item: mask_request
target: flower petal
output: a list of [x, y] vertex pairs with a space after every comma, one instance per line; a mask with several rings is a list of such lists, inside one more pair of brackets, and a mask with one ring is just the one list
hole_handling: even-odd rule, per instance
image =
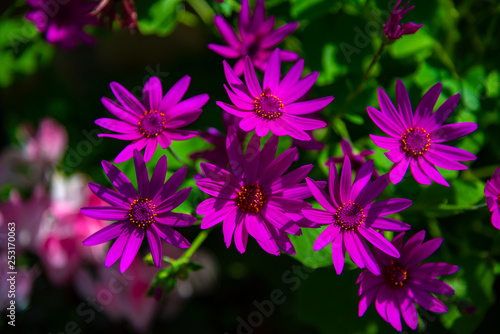
[[357, 230], [363, 237], [375, 247], [379, 249], [385, 253], [393, 257], [398, 258], [400, 257], [399, 251], [395, 248], [393, 244], [392, 244], [379, 233], [370, 227], [367, 228], [362, 226]]
[[142, 99], [146, 110], [154, 111], [157, 110], [160, 106], [163, 95], [162, 90], [162, 85], [160, 79], [157, 77], [151, 77], [144, 86]]
[[190, 84], [190, 80], [191, 80], [190, 76], [186, 75], [174, 84], [168, 91], [163, 98], [159, 107], [159, 112], [165, 112], [178, 103], [182, 99], [186, 92]]
[[245, 81], [248, 88], [253, 97], [255, 98], [259, 97], [262, 92], [262, 87], [261, 89], [260, 83], [256, 75], [254, 67], [252, 61], [250, 57], [246, 56], [245, 61], [245, 67], [244, 71]]
[[125, 228], [124, 221], [118, 221], [118, 222], [108, 225], [85, 239], [82, 244], [86, 246], [91, 246], [101, 244], [115, 238], [119, 236]]
[[335, 213], [336, 211], [332, 202], [331, 199], [324, 191], [315, 181], [310, 178], [306, 177], [306, 182], [313, 196], [323, 208], [325, 208], [328, 212]]
[[82, 207], [80, 210], [81, 213], [89, 217], [96, 219], [114, 221], [125, 219], [128, 215], [128, 208], [121, 207], [105, 206], [98, 207]]
[[131, 264], [135, 258], [144, 238], [145, 232], [142, 228], [134, 228], [132, 231], [124, 250], [122, 256], [120, 263], [120, 272], [122, 273], [126, 271], [126, 270]]
[[162, 250], [162, 246], [160, 238], [156, 230], [157, 229], [153, 227], [146, 230], [146, 233], [151, 252], [154, 264], [158, 268], [160, 267], [161, 263]]
[[270, 88], [271, 92], [276, 92], [279, 82], [281, 74], [280, 71], [281, 66], [280, 53], [280, 49], [276, 48], [269, 59], [269, 61], [265, 73], [264, 72], [263, 85], [264, 89]]
[[132, 228], [128, 227], [124, 227], [120, 234], [109, 250], [105, 260], [105, 267], [109, 267], [115, 263], [122, 255], [124, 249], [129, 239]]
[[117, 192], [104, 187], [96, 183], [90, 182], [88, 186], [91, 191], [97, 196], [108, 203], [114, 206], [122, 207], [123, 206], [129, 208], [130, 202], [127, 197]]
[[115, 166], [109, 162], [103, 160], [102, 163], [103, 168], [108, 178], [117, 189], [120, 193], [127, 197], [132, 198], [137, 197], [137, 191], [125, 174], [122, 172]]
[[343, 233], [339, 233], [339, 234], [334, 240], [332, 244], [332, 254], [333, 262], [337, 275], [341, 274], [344, 266], [345, 260], [345, 253], [346, 249], [344, 244], [344, 240]]
[[138, 116], [142, 116], [146, 110], [144, 106], [138, 101], [136, 97], [132, 94], [120, 84], [116, 82], [111, 82], [110, 87], [112, 91], [118, 100], [122, 105], [124, 107], [133, 112]]

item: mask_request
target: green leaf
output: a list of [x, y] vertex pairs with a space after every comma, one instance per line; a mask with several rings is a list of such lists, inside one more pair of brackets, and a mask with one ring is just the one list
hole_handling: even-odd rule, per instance
[[177, 21], [177, 15], [182, 12], [185, 11], [184, 4], [181, 0], [159, 0], [151, 6], [147, 15], [139, 15], [138, 26], [142, 34], [146, 35], [155, 34], [161, 36], [168, 35], [175, 28]]
[[332, 261], [331, 248], [327, 246], [321, 250], [317, 251], [317, 252], [313, 250], [313, 246], [315, 241], [323, 230], [327, 227], [325, 226], [317, 229], [312, 229], [308, 228], [302, 230], [303, 234], [304, 235], [300, 236], [290, 235], [290, 238], [296, 250], [296, 255], [292, 256], [294, 258], [298, 261], [311, 268], [315, 268], [332, 266]]
[[392, 57], [397, 58], [404, 58], [412, 56], [416, 57], [418, 59], [423, 60], [429, 58], [433, 53], [433, 47], [436, 42], [432, 36], [427, 33], [424, 29], [420, 29], [418, 32], [412, 35], [408, 35], [404, 36], [398, 40], [389, 47], [389, 51]]
[[500, 76], [498, 71], [491, 71], [488, 75], [486, 81], [486, 92], [487, 96], [491, 98], [495, 98], [499, 96], [500, 90]]

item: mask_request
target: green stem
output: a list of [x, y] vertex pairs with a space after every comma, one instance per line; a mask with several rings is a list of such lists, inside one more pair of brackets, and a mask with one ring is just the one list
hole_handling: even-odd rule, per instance
[[186, 0], [189, 4], [203, 21], [204, 23], [208, 25], [212, 25], [213, 21], [214, 13], [212, 9], [207, 3], [206, 1], [202, 0]]
[[172, 154], [175, 159], [183, 165], [186, 165], [186, 163], [174, 150], [170, 147], [168, 147], [167, 150]]
[[344, 104], [341, 109], [339, 114], [338, 117], [341, 117], [351, 102], [360, 94], [363, 89], [366, 82], [373, 68], [379, 60], [382, 53], [386, 45], [385, 43], [382, 43], [379, 49], [372, 60], [372, 61], [369, 66], [365, 72], [361, 81], [356, 90], [349, 94]]
[[191, 257], [205, 240], [207, 237], [210, 231], [210, 229], [206, 229], [208, 230], [201, 230], [201, 231], [197, 236], [191, 245], [191, 246], [176, 262], [177, 264], [188, 263]]

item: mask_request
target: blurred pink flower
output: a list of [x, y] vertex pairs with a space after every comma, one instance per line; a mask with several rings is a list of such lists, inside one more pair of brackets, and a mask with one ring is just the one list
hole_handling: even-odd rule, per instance
[[12, 189], [8, 201], [0, 205], [0, 226], [7, 225], [8, 222], [15, 222], [16, 226], [17, 247], [16, 252], [20, 253], [27, 250], [35, 252], [36, 250], [35, 244], [40, 232], [40, 225], [45, 212], [49, 205], [49, 198], [42, 186], [38, 185], [33, 190], [33, 192], [29, 200], [23, 201], [19, 192], [17, 189]]
[[[50, 164], [56, 164], [61, 158], [66, 149], [68, 141], [68, 136], [64, 126], [63, 126], [52, 118], [43, 118], [40, 123], [38, 130], [34, 136], [29, 136], [24, 150], [25, 150], [27, 156], [30, 160]], [[26, 133], [30, 133], [28, 128], [25, 124], [22, 128], [25, 129]]]
[[31, 187], [40, 182], [48, 182], [54, 167], [60, 160], [66, 149], [68, 141], [68, 136], [64, 127], [56, 121], [50, 118], [45, 118], [40, 121], [38, 131], [35, 132], [34, 128], [30, 125], [26, 124], [21, 125], [18, 129], [20, 140], [21, 148], [11, 148], [5, 151], [0, 158], [0, 185], [8, 183], [17, 187]]
[[[198, 250], [191, 258], [205, 267], [199, 271], [191, 273], [186, 281], [177, 280], [177, 287], [167, 295], [165, 299], [158, 301], [154, 298], [147, 297], [146, 294], [154, 277], [158, 273], [158, 269], [152, 266], [147, 266], [139, 256], [135, 258], [126, 273], [120, 274], [118, 265], [116, 263], [109, 268], [99, 267], [96, 279], [86, 270], [82, 269], [79, 273], [77, 281], [77, 290], [83, 299], [94, 302], [94, 308], [99, 311], [103, 311], [114, 321], [127, 320], [137, 332], [145, 332], [150, 328], [156, 316], [171, 318], [179, 313], [188, 298], [197, 293], [204, 293], [213, 288], [216, 274], [216, 267], [214, 258], [202, 250]], [[172, 258], [179, 258], [183, 251], [169, 244], [165, 244], [163, 248], [163, 255]], [[167, 267], [164, 262], [160, 269]]]
[[[16, 267], [15, 288], [15, 294], [16, 310], [23, 310], [28, 306], [31, 292], [35, 280], [39, 274], [39, 268], [36, 267], [32, 268], [19, 267]], [[10, 305], [9, 290], [10, 288], [9, 284], [4, 284], [11, 275], [7, 275], [7, 271], [3, 271], [1, 275], [2, 284], [0, 284], [0, 308], [3, 310]], [[7, 260], [7, 251], [0, 253], [0, 268], [7, 268], [8, 265]]]
[[51, 203], [41, 223], [41, 227], [36, 250], [42, 261], [46, 273], [52, 283], [58, 286], [63, 286], [71, 283], [78, 269], [86, 262], [97, 263], [102, 262], [105, 256], [105, 245], [90, 249], [81, 244], [89, 233], [93, 233], [107, 225], [103, 221], [89, 218], [78, 212], [81, 205], [106, 205], [103, 201], [90, 192], [86, 185], [88, 181], [83, 175], [75, 174], [68, 178], [56, 173], [52, 179], [51, 190]]

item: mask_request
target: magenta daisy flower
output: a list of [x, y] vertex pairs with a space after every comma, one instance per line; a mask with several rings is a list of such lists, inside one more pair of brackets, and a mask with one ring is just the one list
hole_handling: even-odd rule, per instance
[[[354, 171], [358, 172], [362, 166], [366, 161], [366, 157], [370, 156], [375, 154], [375, 151], [371, 150], [366, 150], [362, 151], [358, 154], [355, 154], [352, 146], [348, 140], [343, 137], [340, 142], [341, 149], [344, 156], [336, 157], [332, 157], [328, 159], [325, 163], [326, 166], [330, 166], [331, 163], [338, 164], [342, 164], [344, 160], [345, 156], [348, 156], [351, 162], [351, 166]], [[374, 168], [373, 174], [377, 177], [379, 176], [377, 171]]]
[[103, 97], [102, 102], [109, 112], [119, 119], [103, 118], [97, 119], [95, 123], [104, 128], [115, 132], [118, 134], [99, 134], [100, 137], [109, 137], [124, 140], [132, 140], [132, 142], [119, 153], [113, 162], [118, 163], [131, 159], [134, 149], [141, 150], [146, 147], [144, 156], [146, 163], [150, 160], [159, 144], [164, 149], [169, 147], [172, 140], [181, 141], [195, 137], [199, 132], [180, 129], [196, 120], [202, 112], [201, 108], [205, 105], [209, 98], [208, 94], [201, 94], [180, 102], [190, 85], [190, 76], [185, 76], [172, 86], [170, 90], [163, 96], [161, 81], [156, 77], [151, 77], [145, 85], [143, 90], [142, 103], [137, 100], [130, 92], [117, 82], [112, 82], [110, 86], [120, 105], [108, 98]]
[[265, 144], [261, 150], [259, 137], [255, 134], [250, 140], [244, 156], [234, 128], [229, 128], [226, 145], [229, 159], [230, 170], [226, 170], [209, 163], [202, 163], [200, 166], [206, 177], [197, 182], [198, 187], [212, 197], [202, 202], [196, 210], [197, 214], [204, 215], [201, 225], [201, 229], [207, 229], [223, 221], [223, 234], [226, 245], [229, 249], [234, 234], [234, 241], [237, 249], [241, 254], [245, 251], [249, 234], [254, 237], [261, 247], [270, 254], [279, 255], [281, 250], [288, 254], [295, 254], [295, 249], [286, 233], [301, 235], [300, 226], [311, 226], [311, 223], [304, 219], [300, 209], [311, 206], [302, 199], [312, 196], [305, 183], [300, 183], [313, 167], [313, 165], [306, 165], [284, 174], [293, 162], [298, 149], [292, 148], [275, 158], [279, 138], [273, 135]]
[[26, 19], [33, 22], [39, 32], [46, 33], [46, 38], [49, 43], [56, 44], [65, 49], [70, 49], [76, 47], [80, 41], [86, 44], [95, 44], [95, 39], [84, 31], [84, 26], [89, 25], [95, 25], [99, 22], [97, 18], [88, 15], [96, 6], [97, 2], [88, 2], [84, 0], [73, 0], [55, 3], [50, 0], [27, 0], [27, 2], [33, 9], [26, 14]]
[[491, 178], [491, 179], [487, 181], [485, 187], [484, 192], [486, 197], [488, 209], [493, 213], [491, 218], [492, 224], [495, 228], [500, 229], [500, 166], [494, 173]]
[[[257, 0], [254, 11], [253, 16], [250, 16], [249, 0], [243, 0], [241, 4], [241, 9], [238, 22], [239, 37], [228, 22], [220, 15], [215, 15], [215, 24], [228, 46], [212, 44], [208, 44], [208, 48], [225, 58], [233, 59], [239, 58], [234, 67], [234, 70], [239, 77], [243, 74], [245, 66], [245, 57], [249, 56], [255, 66], [261, 71], [265, 70], [273, 48], [277, 46], [281, 42], [299, 26], [298, 22], [289, 23], [273, 31], [275, 20], [275, 16], [265, 17], [265, 9], [264, 0]], [[290, 51], [282, 50], [281, 55], [281, 61], [297, 61], [300, 57], [295, 53]]]
[[387, 38], [394, 41], [400, 38], [404, 35], [414, 34], [416, 32], [424, 25], [422, 24], [415, 24], [411, 22], [405, 23], [400, 25], [400, 21], [402, 20], [403, 16], [412, 10], [416, 6], [412, 6], [408, 8], [409, 2], [408, 2], [401, 8], [399, 8], [401, 4], [401, 0], [398, 0], [391, 12], [389, 17], [384, 25], [384, 32]]
[[447, 312], [447, 306], [441, 301], [428, 292], [446, 295], [454, 295], [454, 291], [449, 285], [435, 278], [455, 273], [460, 267], [448, 263], [438, 262], [419, 264], [438, 249], [442, 242], [441, 238], [432, 239], [424, 243], [425, 231], [421, 231], [408, 239], [403, 247], [404, 232], [399, 234], [392, 240], [392, 244], [400, 253], [400, 258], [395, 258], [375, 250], [375, 256], [382, 269], [378, 276], [367, 270], [363, 271], [358, 278], [360, 300], [359, 307], [359, 317], [363, 315], [371, 303], [375, 300], [375, 306], [381, 317], [398, 331], [402, 331], [401, 315], [408, 326], [413, 329], [417, 328], [418, 320], [415, 302], [425, 309], [437, 313], [443, 313]]
[[383, 89], [379, 88], [378, 97], [381, 111], [371, 107], [367, 107], [368, 114], [377, 126], [390, 137], [383, 137], [369, 134], [374, 143], [381, 148], [391, 150], [385, 154], [394, 165], [390, 173], [391, 182], [396, 184], [401, 181], [409, 166], [416, 181], [421, 184], [431, 184], [432, 180], [441, 185], [450, 186], [439, 172], [435, 166], [450, 170], [463, 170], [469, 168], [456, 161], [468, 161], [476, 159], [475, 155], [462, 149], [441, 144], [450, 140], [458, 139], [477, 130], [477, 123], [460, 123], [443, 125], [444, 121], [448, 118], [458, 104], [460, 93], [448, 98], [433, 114], [433, 109], [440, 94], [442, 85], [439, 83], [430, 88], [425, 94], [417, 107], [415, 113], [413, 113], [407, 90], [402, 82], [398, 79], [396, 87], [397, 110], [394, 106]]
[[318, 72], [313, 72], [301, 79], [300, 78], [304, 63], [302, 59], [295, 64], [280, 82], [281, 70], [280, 50], [276, 49], [269, 60], [269, 64], [265, 72], [262, 87], [257, 77], [251, 60], [247, 57], [245, 63], [245, 77], [246, 85], [242, 82], [228, 64], [224, 61], [225, 74], [230, 88], [224, 85], [231, 101], [234, 105], [218, 101], [217, 105], [227, 112], [240, 118], [239, 127], [246, 132], [255, 129], [258, 136], [266, 136], [269, 131], [277, 136], [289, 135], [293, 138], [300, 140], [311, 140], [311, 136], [304, 131], [326, 127], [326, 122], [307, 115], [321, 110], [335, 98], [331, 96], [308, 101], [296, 102], [307, 93], [314, 84], [319, 74]]
[[111, 207], [85, 207], [80, 209], [81, 213], [95, 219], [117, 221], [90, 236], [82, 243], [87, 246], [101, 244], [117, 237], [108, 253], [105, 262], [106, 267], [113, 265], [121, 255], [120, 269], [122, 273], [129, 267], [136, 255], [145, 236], [147, 237], [154, 263], [158, 268], [161, 263], [162, 246], [161, 239], [180, 248], [189, 248], [191, 243], [172, 227], [186, 227], [195, 223], [197, 219], [189, 215], [170, 212], [184, 202], [189, 195], [192, 188], [185, 188], [177, 192], [186, 175], [187, 167], [183, 167], [177, 171], [165, 182], [167, 167], [166, 155], [159, 159], [150, 181], [144, 159], [138, 151], [134, 149], [134, 158], [138, 187], [138, 192], [126, 176], [117, 167], [106, 161], [102, 162], [105, 173], [119, 192], [114, 191], [95, 183], [89, 183], [89, 188], [99, 197], [111, 205]]
[[408, 199], [398, 198], [384, 200], [372, 203], [375, 198], [389, 185], [387, 174], [378, 178], [374, 182], [370, 183], [373, 170], [373, 161], [369, 160], [362, 166], [351, 185], [352, 173], [350, 159], [346, 155], [339, 178], [334, 164], [330, 165], [328, 186], [329, 194], [322, 190], [320, 186], [312, 179], [306, 177], [306, 182], [314, 197], [325, 210], [310, 208], [306, 208], [301, 211], [306, 218], [313, 222], [327, 226], [314, 243], [313, 250], [317, 251], [332, 243], [332, 253], [333, 263], [337, 274], [341, 274], [344, 265], [346, 249], [353, 262], [360, 268], [366, 268], [376, 275], [380, 274], [380, 269], [366, 242], [367, 241], [380, 250], [394, 257], [399, 257], [399, 251], [375, 229], [387, 231], [402, 231], [410, 229], [410, 225], [384, 216], [398, 212], [410, 206], [412, 202]]

